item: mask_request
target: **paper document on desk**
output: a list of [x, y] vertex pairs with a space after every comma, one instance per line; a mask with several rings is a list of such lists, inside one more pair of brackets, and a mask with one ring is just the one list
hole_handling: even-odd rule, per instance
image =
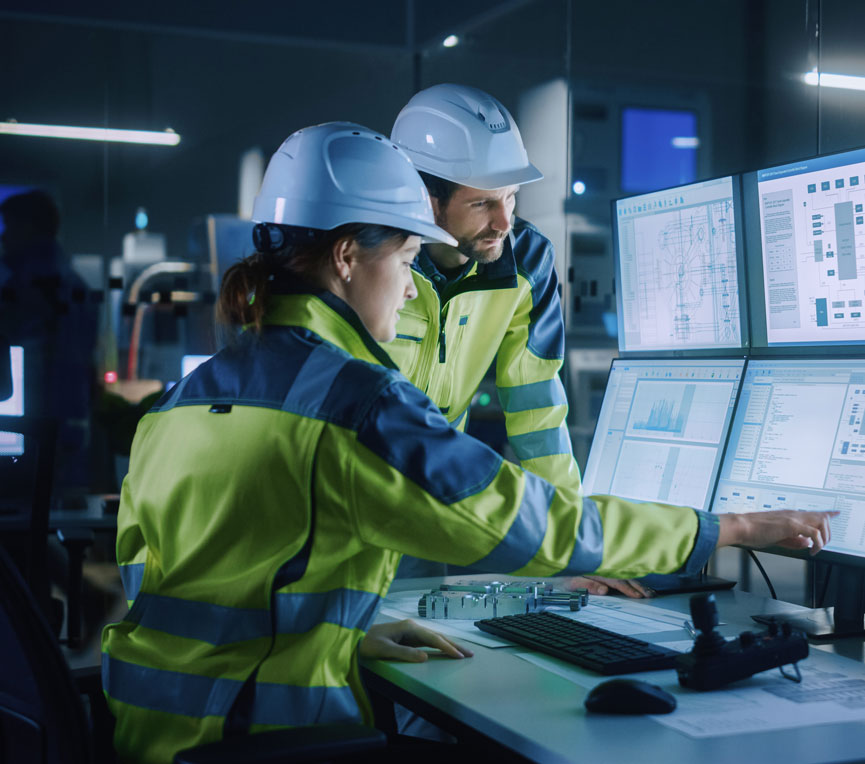
[[[766, 731], [791, 729], [822, 724], [865, 721], [865, 675], [859, 665], [849, 662], [838, 664], [833, 656], [817, 656], [818, 668], [813, 657], [807, 662], [799, 664], [803, 680], [800, 685], [782, 678], [777, 670], [768, 671], [726, 688], [708, 692], [700, 692], [681, 688], [673, 670], [639, 673], [630, 676], [658, 685], [675, 696], [679, 705], [672, 714], [649, 716], [655, 721], [692, 738], [707, 738]], [[538, 653], [519, 653], [518, 657], [589, 690], [608, 678]], [[850, 676], [850, 667], [855, 667], [858, 674]]]
[[764, 672], [743, 684], [710, 692], [691, 691], [680, 688], [675, 691], [679, 708], [672, 714], [652, 717], [655, 721], [693, 738], [719, 737], [750, 732], [791, 729], [822, 724], [865, 721], [865, 675], [851, 676], [846, 673], [800, 664], [803, 682], [799, 684], [783, 679], [777, 671]]
[[559, 609], [554, 609], [557, 613], [591, 625], [624, 635], [655, 633], [682, 629], [682, 623], [688, 616], [678, 612], [618, 598], [604, 598], [592, 596], [588, 605], [579, 611], [571, 612]]

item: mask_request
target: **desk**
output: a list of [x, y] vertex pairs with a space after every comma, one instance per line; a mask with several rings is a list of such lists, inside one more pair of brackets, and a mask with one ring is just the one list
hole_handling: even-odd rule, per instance
[[[583, 704], [587, 689], [515, 656], [526, 648], [516, 647], [488, 648], [472, 644], [476, 657], [461, 662], [439, 657], [422, 664], [371, 661], [364, 663], [364, 678], [371, 690], [381, 692], [458, 735], [467, 727], [492, 741], [536, 762], [698, 762], [702, 764], [755, 762], [797, 764], [816, 762], [862, 761], [865, 757], [865, 724], [848, 722], [731, 736], [696, 739], [665, 727], [647, 716], [609, 717], [586, 715]], [[735, 591], [716, 593], [724, 636], [732, 636], [755, 627], [749, 615], [797, 609], [789, 605]], [[847, 640], [832, 646], [811, 646], [812, 654], [846, 674], [865, 679], [865, 668], [861, 663], [863, 640]], [[676, 610], [689, 617], [689, 595], [676, 595], [645, 601], [646, 606]], [[440, 580], [432, 579], [396, 580], [393, 590], [433, 588]], [[672, 638], [669, 633], [642, 636], [649, 641], [665, 641]], [[841, 655], [860, 658], [857, 662], [837, 657]], [[669, 683], [675, 683], [675, 674], [671, 670]], [[435, 621], [426, 623], [435, 629]]]

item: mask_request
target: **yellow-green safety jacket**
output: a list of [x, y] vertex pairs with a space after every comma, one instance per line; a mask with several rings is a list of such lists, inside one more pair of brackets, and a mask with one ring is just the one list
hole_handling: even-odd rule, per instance
[[398, 372], [346, 303], [326, 292], [273, 296], [260, 340], [250, 332], [173, 387], [139, 423], [118, 516], [117, 558], [131, 608], [124, 620], [106, 627], [103, 636], [103, 684], [117, 722], [115, 743], [122, 761], [168, 763], [180, 748], [220, 739], [225, 729], [261, 730], [320, 722], [371, 722], [371, 712], [359, 680], [356, 650], [392, 580], [402, 553], [497, 572], [536, 576], [592, 571], [621, 576], [700, 569], [716, 544], [717, 520], [691, 509], [633, 504], [608, 497], [581, 500], [577, 491], [559, 489], [506, 461], [478, 441], [450, 426], [436, 407]]
[[497, 262], [471, 265], [463, 277], [449, 284], [423, 247], [412, 268], [418, 297], [403, 308], [397, 327], [397, 337], [386, 348], [402, 372], [436, 403], [450, 423], [464, 431], [472, 399], [491, 364], [496, 361], [496, 386], [505, 417], [508, 440], [522, 467], [558, 486], [580, 487], [580, 472], [573, 456], [566, 420], [568, 402], [559, 375], [564, 355], [564, 328], [552, 245], [531, 223], [516, 217]]

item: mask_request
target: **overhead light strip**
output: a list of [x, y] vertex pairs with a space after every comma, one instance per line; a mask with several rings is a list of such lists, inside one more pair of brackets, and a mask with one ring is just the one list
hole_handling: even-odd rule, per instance
[[818, 73], [816, 70], [807, 73], [803, 75], [804, 82], [808, 85], [861, 91], [865, 90], [865, 77], [823, 72]]
[[169, 128], [162, 132], [156, 131], [133, 130], [36, 124], [12, 122], [0, 122], [0, 134], [40, 137], [73, 139], [110, 142], [174, 146], [180, 143], [181, 136]]

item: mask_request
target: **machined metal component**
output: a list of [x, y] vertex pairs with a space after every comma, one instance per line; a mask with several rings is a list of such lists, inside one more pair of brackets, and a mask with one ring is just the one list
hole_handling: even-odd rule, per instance
[[584, 589], [573, 592], [556, 592], [552, 586], [542, 582], [459, 582], [455, 584], [446, 584], [421, 596], [418, 603], [418, 616], [429, 619], [475, 620], [533, 612], [548, 607], [566, 607], [575, 612], [588, 603], [588, 592]]

